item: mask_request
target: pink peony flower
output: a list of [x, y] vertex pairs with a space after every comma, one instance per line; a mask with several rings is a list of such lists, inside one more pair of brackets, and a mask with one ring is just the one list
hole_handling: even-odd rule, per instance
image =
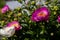
[[6, 13], [9, 9], [8, 5], [6, 5], [2, 8], [1, 12], [3, 13]]
[[42, 21], [46, 21], [50, 18], [49, 17], [50, 12], [47, 7], [42, 7], [34, 11], [31, 17], [31, 20], [37, 22]]
[[60, 22], [60, 16], [59, 14], [57, 21], [59, 24]]
[[7, 25], [7, 27], [15, 27], [15, 30], [19, 30], [22, 29], [22, 28], [18, 21], [11, 21], [13, 22], [9, 22]]

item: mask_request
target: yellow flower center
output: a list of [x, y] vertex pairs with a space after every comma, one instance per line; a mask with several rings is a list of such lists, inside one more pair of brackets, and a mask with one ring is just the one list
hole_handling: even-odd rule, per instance
[[39, 17], [41, 16], [44, 17], [47, 15], [43, 12], [41, 12], [36, 15]]
[[14, 27], [18, 28], [18, 24], [13, 24]]

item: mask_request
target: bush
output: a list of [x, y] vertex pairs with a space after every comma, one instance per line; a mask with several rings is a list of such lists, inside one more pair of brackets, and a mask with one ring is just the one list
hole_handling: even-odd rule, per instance
[[[11, 37], [6, 39], [9, 40], [59, 40], [60, 38], [60, 26], [59, 22], [57, 22], [58, 17], [60, 14], [59, 10], [60, 12], [60, 4], [56, 1], [58, 0], [54, 1], [46, 1], [45, 4], [50, 11], [50, 16], [48, 21], [46, 22], [47, 21], [33, 22], [31, 19], [32, 14], [34, 11], [35, 10], [42, 7], [43, 5], [44, 4], [40, 5], [36, 5], [36, 1], [32, 0], [31, 1], [30, 0], [28, 4], [23, 4], [23, 5], [20, 9], [20, 7], [17, 8], [13, 11], [11, 11], [11, 10], [7, 12], [4, 14], [0, 14], [0, 25], [3, 26], [7, 24], [7, 23], [12, 21], [15, 20], [19, 21], [20, 25], [21, 23], [22, 29], [23, 30], [16, 31], [14, 35]], [[23, 3], [21, 2], [25, 0], [22, 0], [20, 1], [19, 2]], [[4, 39], [4, 38], [3, 37], [3, 39]]]

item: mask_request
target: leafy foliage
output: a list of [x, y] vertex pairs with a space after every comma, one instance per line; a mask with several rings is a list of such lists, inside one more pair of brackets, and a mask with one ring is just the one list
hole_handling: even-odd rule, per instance
[[0, 8], [1, 8], [5, 5], [5, 1], [1, 0], [0, 1]]
[[[23, 3], [23, 7], [21, 8], [19, 8], [19, 7], [14, 10], [15, 11], [9, 11], [4, 14], [0, 14], [0, 25], [3, 26], [7, 24], [9, 22], [14, 20], [18, 20], [20, 23], [22, 27], [22, 30], [16, 31], [14, 35], [6, 40], [59, 40], [60, 38], [59, 39], [60, 35], [60, 25], [57, 21], [57, 16], [60, 15], [60, 4], [59, 6], [57, 1], [48, 1], [45, 3], [48, 7], [50, 10], [50, 17], [48, 22], [34, 22], [30, 20], [32, 19], [30, 19], [33, 11], [38, 8], [42, 6], [42, 5], [39, 6], [35, 4], [37, 3], [33, 0], [32, 0], [30, 1], [29, 2], [29, 3], [25, 5]], [[25, 1], [23, 0], [18, 1], [22, 3], [22, 1]], [[23, 11], [26, 10], [28, 11]], [[34, 1], [34, 2], [33, 3], [33, 1]]]

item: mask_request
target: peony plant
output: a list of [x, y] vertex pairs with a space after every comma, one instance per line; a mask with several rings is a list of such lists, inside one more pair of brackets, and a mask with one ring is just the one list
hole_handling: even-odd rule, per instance
[[[5, 37], [6, 36], [2, 37], [1, 35], [2, 39], [4, 39], [5, 38], [5, 40], [59, 40], [60, 39], [60, 5], [59, 2], [57, 0], [54, 0], [55, 1], [47, 0], [47, 1], [44, 1], [44, 0], [40, 1], [40, 0], [30, 0], [28, 1], [28, 0], [18, 0], [19, 2], [22, 3], [22, 7], [18, 7], [14, 11], [9, 10], [9, 11], [6, 10], [7, 12], [4, 13], [4, 14], [3, 13], [0, 13], [0, 25], [2, 29], [2, 25], [4, 27], [7, 24], [8, 28], [10, 28], [12, 26], [16, 27], [14, 28], [16, 32], [11, 36], [10, 37]], [[19, 29], [21, 27], [23, 28], [21, 30]], [[18, 22], [20, 22], [18, 23]], [[26, 2], [26, 3], [25, 2]], [[18, 25], [17, 25], [18, 24]]]

